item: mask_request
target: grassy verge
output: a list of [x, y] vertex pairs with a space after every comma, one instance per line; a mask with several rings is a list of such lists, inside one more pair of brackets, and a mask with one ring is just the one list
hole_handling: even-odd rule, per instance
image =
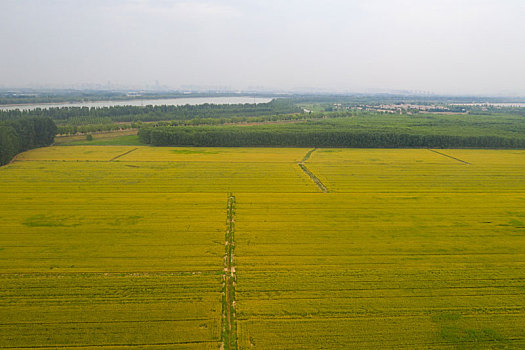
[[92, 135], [93, 139], [90, 141], [87, 140], [85, 135], [65, 136], [59, 136], [55, 138], [55, 144], [60, 146], [81, 145], [144, 145], [144, 143], [140, 142], [138, 138], [136, 130], [124, 130], [124, 131], [95, 134]]

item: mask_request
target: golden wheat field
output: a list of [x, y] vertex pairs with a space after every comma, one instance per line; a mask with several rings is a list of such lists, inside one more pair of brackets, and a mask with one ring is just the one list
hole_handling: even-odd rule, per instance
[[0, 349], [439, 349], [525, 349], [525, 151], [395, 149], [197, 148], [126, 146], [56, 146], [27, 151], [0, 171]]

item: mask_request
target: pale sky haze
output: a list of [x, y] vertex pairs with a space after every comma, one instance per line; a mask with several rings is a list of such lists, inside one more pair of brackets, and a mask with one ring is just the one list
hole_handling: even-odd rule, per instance
[[71, 86], [82, 84], [114, 84], [124, 86], [146, 86], [158, 81], [162, 85], [175, 89], [188, 85], [228, 87], [232, 89], [262, 88], [280, 90], [314, 89], [344, 92], [364, 92], [398, 90], [425, 91], [442, 94], [470, 94], [525, 95], [525, 0], [515, 0], [276, 0], [172, 1], [158, 0], [0, 0], [0, 87]]

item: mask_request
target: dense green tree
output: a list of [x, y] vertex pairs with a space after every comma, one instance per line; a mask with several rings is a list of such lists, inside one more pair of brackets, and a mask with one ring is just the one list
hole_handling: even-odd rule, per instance
[[0, 166], [8, 163], [17, 153], [37, 147], [47, 146], [53, 143], [54, 137], [57, 132], [57, 127], [51, 118], [29, 117], [22, 117], [13, 120], [9, 120], [0, 122]]

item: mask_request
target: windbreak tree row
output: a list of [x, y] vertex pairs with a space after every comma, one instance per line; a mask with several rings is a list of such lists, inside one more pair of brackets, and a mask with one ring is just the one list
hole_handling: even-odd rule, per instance
[[498, 136], [464, 136], [425, 134], [410, 134], [399, 131], [387, 132], [351, 130], [336, 130], [299, 128], [288, 128], [226, 127], [144, 127], [139, 130], [139, 139], [143, 142], [157, 146], [196, 146], [219, 147], [249, 147], [253, 146], [288, 147], [336, 147], [389, 148], [405, 147], [456, 148], [506, 148], [510, 149], [525, 148], [525, 138], [518, 138]]
[[6, 164], [18, 153], [34, 148], [51, 145], [57, 132], [57, 127], [51, 118], [33, 117], [25, 117], [13, 120], [0, 121], [0, 165]]

